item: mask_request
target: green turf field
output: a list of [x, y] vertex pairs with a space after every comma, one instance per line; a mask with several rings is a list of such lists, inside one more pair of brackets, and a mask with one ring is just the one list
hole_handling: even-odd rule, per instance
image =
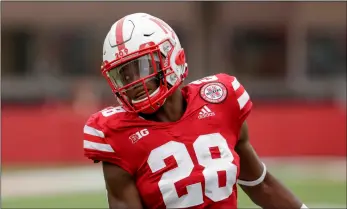
[[[305, 163], [300, 160], [291, 163], [285, 162], [283, 163], [269, 164], [270, 173], [272, 173], [286, 185], [310, 208], [346, 208], [346, 160], [338, 163], [333, 162], [317, 160], [313, 162]], [[63, 194], [55, 195], [39, 195], [27, 197], [10, 196], [2, 197], [1, 203], [3, 208], [107, 208], [106, 192], [103, 191], [103, 186], [95, 190], [86, 190], [82, 189], [83, 192], [77, 192], [73, 193], [67, 189]], [[250, 208], [255, 207], [240, 188], [239, 197], [239, 208]], [[42, 178], [35, 174], [35, 181], [30, 179], [30, 184], [34, 185], [47, 184], [42, 182]], [[73, 181], [81, 181], [77, 174], [70, 173], [66, 175], [73, 177]], [[2, 181], [4, 176], [13, 176], [11, 171], [6, 172], [2, 177]], [[53, 180], [62, 176], [59, 173], [57, 177], [50, 176]], [[2, 182], [2, 191], [3, 195], [7, 190], [3, 190], [4, 183]], [[102, 176], [91, 177], [102, 180]], [[12, 183], [6, 188], [12, 190]], [[91, 173], [87, 169], [84, 173]], [[72, 180], [67, 181], [63, 181], [63, 184]], [[37, 173], [42, 174], [42, 170]], [[67, 187], [70, 183], [66, 183]], [[47, 185], [51, 187], [50, 183]], [[59, 168], [57, 170], [63, 170]], [[33, 190], [28, 190], [29, 192]]]
[[[98, 192], [96, 193], [77, 193], [55, 196], [42, 196], [26, 198], [14, 198], [4, 199], [2, 203], [2, 208], [74, 208], [106, 208], [107, 206], [104, 192]], [[315, 207], [335, 207], [346, 208], [346, 187], [344, 183], [327, 181], [313, 180], [307, 180], [303, 181], [284, 181], [308, 206]], [[239, 201], [240, 208], [254, 206], [245, 195], [243, 192], [240, 192]]]

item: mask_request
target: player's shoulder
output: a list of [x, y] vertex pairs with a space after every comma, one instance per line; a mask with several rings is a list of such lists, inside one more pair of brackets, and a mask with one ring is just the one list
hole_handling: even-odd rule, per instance
[[95, 128], [102, 129], [106, 127], [106, 124], [110, 122], [110, 121], [114, 123], [120, 122], [123, 117], [125, 117], [126, 111], [120, 106], [110, 106], [92, 114], [91, 115], [87, 120], [85, 124], [87, 126], [89, 126]]
[[187, 86], [192, 87], [198, 87], [202, 86], [207, 83], [216, 82], [222, 83], [223, 84], [227, 86], [230, 86], [235, 80], [237, 81], [236, 77], [231, 75], [229, 75], [225, 73], [218, 73], [220, 74], [216, 74], [204, 77], [191, 82], [188, 84], [187, 85]]
[[196, 98], [200, 98], [206, 102], [214, 104], [225, 104], [229, 105], [230, 101], [234, 106], [241, 101], [242, 103], [241, 105], [242, 107], [244, 102], [248, 102], [249, 98], [248, 94], [244, 88], [235, 76], [230, 75], [223, 73], [218, 73], [220, 74], [211, 75], [194, 81], [190, 83], [186, 86], [188, 92], [193, 95], [199, 95], [199, 97], [193, 97]]
[[242, 84], [240, 84], [235, 76], [229, 75], [225, 73], [221, 73], [217, 74], [204, 77], [200, 79], [193, 81], [186, 85], [186, 88], [190, 89], [192, 91], [202, 91], [203, 89], [216, 88], [220, 90], [221, 91], [233, 92], [237, 90], [240, 86]]

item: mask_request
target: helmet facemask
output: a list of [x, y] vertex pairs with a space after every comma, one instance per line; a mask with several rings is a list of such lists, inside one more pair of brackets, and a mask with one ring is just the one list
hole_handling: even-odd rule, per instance
[[[122, 57], [104, 65], [102, 68], [102, 72], [109, 83], [118, 100], [128, 112], [139, 112], [147, 114], [155, 113], [164, 103], [166, 98], [173, 93], [182, 82], [182, 78], [180, 76], [176, 75], [170, 64], [171, 55], [174, 47], [168, 38], [156, 45], [153, 43], [143, 44], [140, 50]], [[170, 85], [167, 80], [173, 77], [176, 81], [174, 85]], [[159, 50], [165, 48], [170, 50], [165, 52], [166, 56]], [[171, 47], [168, 47], [168, 42]]]

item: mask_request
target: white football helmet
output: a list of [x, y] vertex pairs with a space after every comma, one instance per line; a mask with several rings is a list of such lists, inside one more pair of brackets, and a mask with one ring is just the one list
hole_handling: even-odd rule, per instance
[[[178, 87], [182, 83], [188, 72], [184, 51], [176, 34], [170, 26], [160, 19], [151, 15], [143, 13], [136, 13], [125, 16], [113, 24], [105, 39], [103, 47], [103, 55], [102, 74], [107, 80], [118, 100], [128, 112], [133, 112], [152, 113], [159, 109], [164, 103], [166, 98], [172, 94]], [[126, 95], [126, 91], [139, 87], [143, 87], [145, 97], [137, 100], [131, 99]], [[154, 79], [158, 84], [158, 88], [149, 93], [146, 82]]]

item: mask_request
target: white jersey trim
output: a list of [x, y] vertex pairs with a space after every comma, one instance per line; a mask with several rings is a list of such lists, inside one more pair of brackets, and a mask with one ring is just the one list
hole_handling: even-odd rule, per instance
[[100, 151], [109, 152], [114, 152], [113, 148], [108, 144], [105, 144], [93, 142], [86, 140], [84, 140], [84, 148], [87, 149], [91, 149]]
[[84, 128], [84, 133], [87, 134], [94, 136], [101, 137], [101, 138], [105, 138], [105, 136], [103, 132], [92, 127], [85, 125]]

